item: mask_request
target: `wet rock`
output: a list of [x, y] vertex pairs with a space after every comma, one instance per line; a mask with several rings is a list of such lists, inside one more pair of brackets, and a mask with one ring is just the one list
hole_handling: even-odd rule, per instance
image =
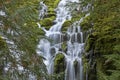
[[81, 40], [81, 34], [79, 32], [77, 35], [77, 40], [80, 44]]
[[66, 32], [63, 36], [63, 41], [68, 41], [69, 38]]
[[53, 56], [56, 52], [55, 48], [51, 48], [51, 50], [50, 51]]
[[63, 54], [59, 53], [58, 53], [55, 58], [54, 63], [54, 72], [57, 73], [64, 72], [65, 70], [65, 58]]
[[67, 31], [68, 27], [73, 24], [72, 23], [70, 20], [68, 20], [64, 22], [62, 26], [62, 31]]
[[53, 21], [53, 25], [54, 25], [58, 22], [55, 21]]

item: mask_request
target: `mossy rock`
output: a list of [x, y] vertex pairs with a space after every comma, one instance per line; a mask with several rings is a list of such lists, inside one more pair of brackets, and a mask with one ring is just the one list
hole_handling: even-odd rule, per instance
[[53, 24], [54, 19], [55, 21], [55, 17], [56, 15], [54, 10], [57, 6], [59, 2], [59, 0], [50, 0], [52, 1], [48, 0], [43, 0], [43, 1], [45, 4], [46, 6], [47, 4], [48, 10], [47, 16], [46, 14], [43, 20], [40, 20], [40, 22], [41, 26], [46, 27], [44, 28], [49, 29]]
[[66, 47], [67, 49], [66, 45], [67, 46], [66, 42], [63, 42], [61, 46], [63, 51], [66, 52]]
[[55, 17], [56, 15], [57, 14], [51, 12], [47, 14], [47, 17]]
[[45, 4], [49, 7], [49, 6], [53, 8], [57, 8], [56, 7], [58, 4], [60, 0], [43, 0]]
[[60, 54], [57, 54], [55, 59], [54, 62], [54, 72], [57, 73], [64, 72], [65, 70], [65, 58], [63, 54], [59, 53]]
[[64, 22], [62, 26], [62, 31], [67, 31], [68, 27], [73, 24], [72, 23], [70, 20], [68, 20]]
[[55, 20], [55, 16], [49, 16], [49, 18], [44, 18], [44, 19], [40, 21], [40, 24], [41, 26], [47, 28], [45, 29], [49, 29], [54, 23], [53, 21]]
[[40, 21], [41, 26], [48, 26], [52, 25], [52, 21], [53, 22], [51, 18], [44, 18], [44, 19]]
[[54, 8], [50, 7], [48, 10], [49, 13], [55, 13]]

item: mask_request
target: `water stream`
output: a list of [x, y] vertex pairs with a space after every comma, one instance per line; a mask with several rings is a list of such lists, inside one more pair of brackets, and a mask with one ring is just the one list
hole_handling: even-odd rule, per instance
[[[72, 16], [71, 15], [71, 11], [69, 7], [66, 8], [66, 5], [70, 2], [79, 2], [79, 0], [61, 0], [58, 5], [59, 6], [55, 9], [56, 11], [56, 18], [55, 20], [56, 24], [55, 24], [48, 30], [45, 29], [45, 27], [41, 27], [40, 24], [38, 24], [41, 29], [43, 29], [45, 32], [45, 36], [52, 40], [53, 41], [50, 41], [44, 38], [40, 40], [40, 41], [37, 47], [37, 53], [43, 57], [44, 59], [43, 58], [44, 63], [46, 66], [48, 73], [49, 74], [53, 74], [54, 70], [54, 60], [56, 56], [56, 54], [58, 54], [59, 53], [61, 48], [62, 48], [61, 45], [64, 40], [64, 38], [63, 40], [64, 35], [61, 31], [62, 25], [66, 20], [71, 20]], [[65, 57], [66, 66], [65, 73], [65, 78], [63, 79], [68, 80], [83, 80], [83, 70], [82, 59], [82, 55], [84, 48], [84, 43], [83, 34], [81, 30], [79, 25], [80, 23], [83, 19], [82, 17], [80, 20], [80, 21], [73, 22], [75, 23], [69, 27], [66, 33], [67, 35], [67, 40], [66, 45], [67, 43], [66, 49], [67, 47], [66, 51], [61, 52]]]

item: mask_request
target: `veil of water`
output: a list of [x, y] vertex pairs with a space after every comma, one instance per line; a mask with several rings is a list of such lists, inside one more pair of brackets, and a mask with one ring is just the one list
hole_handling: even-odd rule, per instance
[[68, 36], [70, 36], [70, 38], [67, 42], [67, 51], [65, 56], [67, 64], [66, 64], [65, 79], [66, 80], [83, 80], [83, 73], [82, 58], [82, 54], [84, 45], [83, 40], [83, 33], [81, 32], [79, 24], [81, 22], [77, 21], [79, 22], [76, 22], [69, 28], [67, 32]]
[[[41, 39], [38, 45], [37, 52], [40, 55], [44, 58], [44, 64], [45, 64], [48, 71], [48, 74], [52, 74], [54, 71], [54, 59], [57, 53], [58, 54], [60, 51], [62, 42], [64, 41], [63, 39], [64, 35], [61, 31], [62, 25], [66, 20], [70, 20], [72, 18], [71, 13], [71, 11], [69, 7], [67, 9], [66, 6], [68, 3], [69, 2], [79, 2], [79, 0], [61, 0], [59, 3], [57, 8], [56, 9], [56, 18], [55, 20], [56, 24], [52, 26], [49, 30], [47, 30], [43, 27], [41, 27], [45, 32], [46, 33], [45, 36], [53, 40], [51, 41], [50, 41], [46, 39]], [[66, 44], [67, 44], [67, 50], [64, 52], [61, 53], [65, 56], [66, 65], [65, 74], [65, 80], [83, 80], [83, 72], [82, 59], [82, 55], [84, 44], [83, 33], [82, 33], [79, 25], [82, 20], [82, 17], [80, 21], [76, 21], [74, 24], [69, 27], [66, 33], [67, 33], [67, 39], [68, 37], [67, 41], [68, 40]], [[38, 24], [39, 26], [40, 28], [40, 24]]]

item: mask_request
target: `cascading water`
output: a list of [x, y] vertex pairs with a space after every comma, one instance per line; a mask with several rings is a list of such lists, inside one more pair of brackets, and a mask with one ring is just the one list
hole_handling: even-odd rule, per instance
[[65, 74], [65, 80], [83, 80], [83, 73], [82, 58], [82, 53], [84, 48], [82, 47], [84, 47], [83, 38], [83, 33], [81, 32], [79, 24], [81, 22], [77, 21], [79, 22], [76, 22], [69, 28], [67, 32], [68, 36], [70, 36], [70, 38], [67, 42], [67, 51], [65, 55], [66, 61], [67, 62]]
[[[40, 24], [38, 24], [40, 28], [44, 30], [46, 34], [44, 35], [46, 36], [52, 40], [51, 43], [49, 40], [45, 39], [41, 39], [38, 45], [37, 52], [40, 55], [44, 58], [44, 64], [45, 64], [48, 71], [48, 74], [52, 74], [54, 71], [54, 61], [56, 54], [58, 54], [60, 52], [62, 41], [63, 43], [63, 33], [61, 32], [62, 24], [67, 20], [71, 20], [72, 16], [71, 17], [71, 12], [70, 8], [66, 8], [66, 6], [68, 3], [69, 2], [79, 2], [79, 0], [61, 0], [59, 3], [57, 8], [56, 9], [56, 18], [55, 20], [56, 24], [52, 26], [49, 30], [47, 30], [43, 27], [40, 26]], [[84, 44], [83, 33], [82, 33], [79, 25], [80, 23], [83, 19], [82, 17], [80, 21], [76, 21], [69, 29], [68, 27], [67, 34], [67, 39], [68, 37], [67, 46], [67, 50], [64, 52], [61, 51], [61, 53], [65, 56], [66, 64], [65, 76], [65, 80], [83, 80], [83, 74], [82, 57], [82, 53], [84, 49], [83, 50]]]

